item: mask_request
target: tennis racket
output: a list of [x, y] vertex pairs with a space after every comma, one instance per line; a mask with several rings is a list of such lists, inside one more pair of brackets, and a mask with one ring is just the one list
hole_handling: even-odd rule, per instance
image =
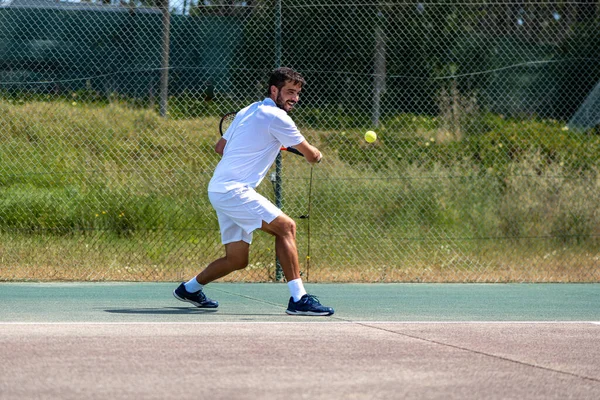
[[[219, 126], [220, 135], [223, 136], [226, 131], [229, 127], [233, 121], [237, 113], [235, 112], [229, 112], [222, 116], [220, 121]], [[296, 155], [303, 156], [303, 154], [299, 151], [293, 147], [281, 147], [280, 151], [287, 151]]]

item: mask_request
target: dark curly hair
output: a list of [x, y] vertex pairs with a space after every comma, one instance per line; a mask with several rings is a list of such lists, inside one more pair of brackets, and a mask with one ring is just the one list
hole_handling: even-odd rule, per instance
[[305, 80], [301, 74], [288, 67], [281, 67], [272, 71], [269, 77], [267, 91], [267, 96], [270, 96], [270, 90], [271, 86], [276, 86], [279, 90], [284, 86], [287, 81], [291, 81], [296, 85], [300, 85], [301, 87], [306, 83]]

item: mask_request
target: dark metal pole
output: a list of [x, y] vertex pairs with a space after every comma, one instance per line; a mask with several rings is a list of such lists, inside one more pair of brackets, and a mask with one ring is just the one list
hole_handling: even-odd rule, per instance
[[[282, 169], [282, 157], [280, 152], [276, 159], [275, 181], [274, 184], [275, 196], [276, 206], [281, 209], [282, 205], [282, 181], [281, 177]], [[283, 272], [278, 258], [276, 255], [276, 265], [275, 280], [280, 282], [283, 278]]]
[[[276, 6], [276, 22], [275, 31], [276, 35], [275, 39], [276, 51], [276, 56], [275, 65], [277, 68], [281, 66], [282, 48], [282, 34], [281, 30], [282, 20], [282, 8], [281, 0], [278, 0]], [[275, 183], [274, 187], [276, 204], [277, 208], [282, 208], [282, 181], [281, 177], [282, 173], [282, 156], [280, 151], [276, 159]], [[275, 280], [280, 282], [283, 278], [283, 272], [278, 258], [276, 256], [276, 265]]]

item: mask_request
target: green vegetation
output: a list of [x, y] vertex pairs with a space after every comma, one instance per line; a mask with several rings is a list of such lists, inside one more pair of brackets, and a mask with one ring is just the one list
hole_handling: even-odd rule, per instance
[[[314, 170], [311, 228], [311, 269], [303, 272], [312, 280], [527, 280], [539, 278], [551, 280], [598, 280], [598, 273], [585, 269], [597, 264], [600, 229], [600, 162], [600, 136], [567, 130], [559, 121], [510, 119], [497, 115], [481, 115], [463, 125], [460, 140], [440, 118], [404, 114], [384, 119], [377, 142], [369, 146], [362, 138], [365, 128], [357, 120], [346, 130], [309, 130], [308, 120], [315, 115], [325, 117], [317, 109], [298, 115], [307, 135], [321, 148], [327, 159]], [[162, 120], [155, 112], [131, 107], [116, 100], [104, 103], [79, 103], [75, 97], [60, 102], [0, 100], [5, 125], [0, 140], [0, 250], [4, 258], [0, 279], [180, 279], [221, 253], [216, 219], [204, 192], [218, 158], [212, 150], [217, 134], [218, 117]], [[294, 218], [306, 213], [309, 168], [300, 158], [285, 154], [284, 159], [284, 210]], [[273, 278], [273, 242], [268, 236], [257, 233], [253, 247], [251, 266], [230, 279], [267, 280]], [[308, 220], [297, 219], [301, 259], [306, 257]], [[270, 182], [263, 182], [259, 191], [273, 199]]]

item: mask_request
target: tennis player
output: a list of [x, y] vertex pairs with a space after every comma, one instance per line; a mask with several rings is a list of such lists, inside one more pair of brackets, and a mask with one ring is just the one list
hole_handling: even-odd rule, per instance
[[239, 111], [224, 135], [216, 144], [215, 151], [222, 155], [208, 187], [208, 197], [217, 214], [222, 242], [225, 246], [225, 256], [214, 261], [195, 277], [182, 284], [172, 293], [177, 299], [191, 303], [200, 308], [218, 308], [218, 302], [210, 299], [203, 293], [203, 287], [209, 283], [247, 266], [253, 231], [259, 229], [275, 236], [275, 248], [291, 295], [286, 312], [292, 315], [308, 315], [325, 316], [334, 314], [333, 308], [323, 306], [315, 296], [307, 294], [300, 276], [300, 269], [296, 241], [296, 222], [255, 190], [274, 162], [282, 146], [287, 147], [293, 146], [301, 152], [309, 163], [313, 164], [321, 161], [322, 155], [318, 149], [307, 142], [288, 114], [296, 104], [305, 81], [301, 74], [289, 68], [279, 68], [270, 73], [267, 97]]

